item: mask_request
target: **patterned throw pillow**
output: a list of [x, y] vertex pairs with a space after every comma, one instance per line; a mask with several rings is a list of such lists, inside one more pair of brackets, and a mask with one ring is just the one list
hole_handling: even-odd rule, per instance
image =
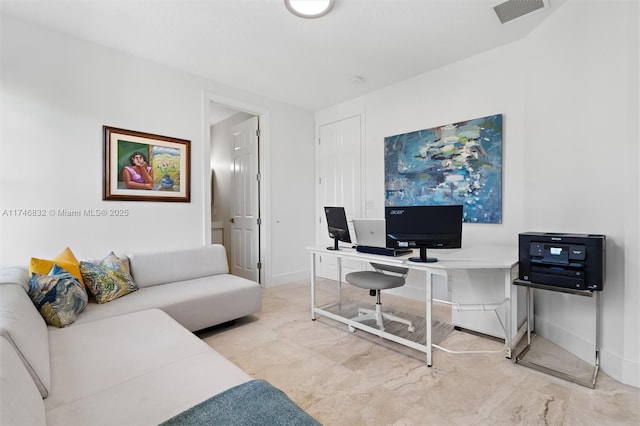
[[30, 280], [30, 287], [28, 293], [34, 304], [48, 325], [49, 324], [61, 328], [73, 323], [76, 319], [78, 314], [83, 311], [86, 306], [88, 301], [88, 297], [84, 287], [77, 278], [58, 265], [55, 264], [47, 275], [32, 273]]
[[99, 304], [106, 303], [120, 297], [139, 289], [121, 259], [112, 252], [98, 264], [82, 261], [80, 264], [80, 269], [86, 286], [93, 295]]
[[[130, 267], [130, 263], [129, 258], [125, 255], [120, 256], [116, 255], [117, 259], [121, 261], [122, 263], [122, 269], [129, 274], [131, 274]], [[100, 264], [103, 259], [99, 258], [86, 258], [88, 259], [84, 259], [84, 261], [96, 264]], [[80, 268], [79, 264], [77, 268]]]

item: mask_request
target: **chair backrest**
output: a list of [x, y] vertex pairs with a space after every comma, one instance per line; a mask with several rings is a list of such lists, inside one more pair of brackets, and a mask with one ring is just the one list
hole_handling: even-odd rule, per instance
[[404, 277], [408, 274], [409, 269], [405, 267], [402, 267], [382, 264], [374, 263], [372, 261], [371, 265], [376, 271], [385, 274], [391, 274]]

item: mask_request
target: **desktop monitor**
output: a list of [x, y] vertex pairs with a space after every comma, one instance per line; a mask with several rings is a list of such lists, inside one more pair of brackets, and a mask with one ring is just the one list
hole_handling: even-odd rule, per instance
[[328, 229], [330, 238], [334, 239], [334, 245], [326, 248], [330, 250], [339, 250], [338, 243], [340, 241], [351, 244], [351, 240], [345, 211], [343, 207], [324, 207]]
[[386, 231], [386, 245], [390, 248], [420, 248], [420, 257], [415, 257], [408, 259], [415, 262], [436, 262], [437, 258], [427, 256], [427, 248], [448, 249], [461, 248], [463, 213], [463, 205], [438, 205], [436, 206], [419, 206], [385, 207]]

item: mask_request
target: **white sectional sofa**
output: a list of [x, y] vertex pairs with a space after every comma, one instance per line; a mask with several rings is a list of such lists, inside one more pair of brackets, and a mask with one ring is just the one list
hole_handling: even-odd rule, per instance
[[195, 331], [234, 320], [261, 311], [261, 288], [257, 283], [229, 274], [225, 248], [221, 245], [214, 244], [197, 248], [165, 252], [153, 252], [135, 253], [127, 255], [132, 275], [140, 290], [105, 304], [89, 304], [75, 323], [86, 322], [150, 308], [160, 308], [190, 331]]
[[[0, 425], [79, 425], [160, 424], [185, 411], [192, 414], [196, 405], [208, 404], [195, 414], [216, 412], [215, 397], [234, 391], [256, 381], [190, 332], [230, 321], [259, 311], [261, 307], [261, 288], [257, 283], [228, 274], [226, 255], [223, 246], [211, 245], [192, 249], [161, 253], [143, 253], [129, 255], [131, 275], [139, 286], [138, 290], [104, 304], [89, 303], [73, 324], [60, 328], [47, 325], [28, 295], [29, 277], [25, 267], [0, 267]], [[293, 423], [314, 424], [313, 420], [282, 394], [283, 401], [270, 415], [287, 420], [286, 413], [293, 413]], [[195, 417], [191, 424], [212, 423], [205, 417]], [[261, 417], [259, 404], [253, 404], [254, 416]], [[245, 406], [235, 411], [224, 422], [245, 410]], [[179, 424], [190, 423], [180, 417]]]

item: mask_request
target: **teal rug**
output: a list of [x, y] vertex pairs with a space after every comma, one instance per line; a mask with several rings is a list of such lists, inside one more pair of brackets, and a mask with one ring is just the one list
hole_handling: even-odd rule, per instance
[[309, 426], [321, 426], [318, 422], [298, 406], [283, 392], [264, 380], [256, 379], [227, 390], [183, 412], [161, 424], [163, 426], [203, 425], [246, 426], [288, 426], [292, 425]]

